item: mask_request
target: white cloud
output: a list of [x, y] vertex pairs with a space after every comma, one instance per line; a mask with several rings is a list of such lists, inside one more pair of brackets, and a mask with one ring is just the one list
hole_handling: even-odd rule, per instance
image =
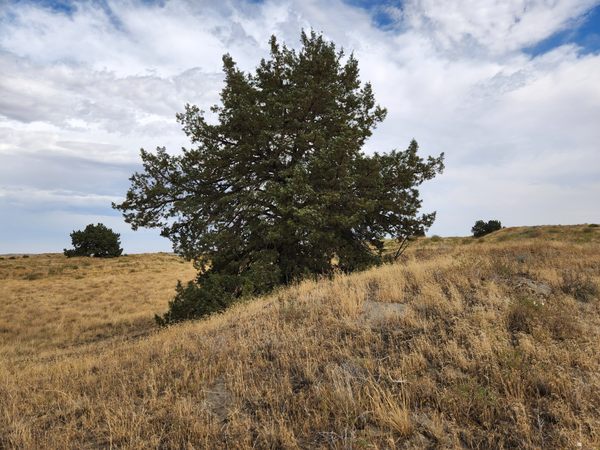
[[[595, 122], [600, 115], [599, 54], [581, 54], [576, 45], [567, 45], [533, 58], [521, 50], [576, 23], [596, 1], [472, 1], [410, 0], [399, 10], [391, 10], [401, 22], [387, 31], [375, 27], [367, 11], [336, 1], [267, 1], [258, 4], [239, 1], [208, 2], [168, 1], [163, 5], [130, 1], [108, 2], [111, 14], [92, 2], [82, 2], [70, 16], [28, 3], [13, 3], [0, 8], [0, 183], [5, 189], [0, 214], [26, 214], [23, 205], [44, 203], [56, 208], [97, 205], [116, 221], [107, 204], [127, 188], [127, 176], [138, 162], [138, 149], [165, 145], [174, 152], [187, 143], [174, 117], [188, 101], [206, 109], [219, 100], [221, 56], [228, 51], [244, 70], [251, 70], [268, 51], [268, 37], [273, 33], [292, 46], [297, 46], [300, 29], [311, 27], [357, 55], [363, 80], [371, 80], [378, 100], [390, 113], [367, 145], [367, 151], [403, 148], [415, 136], [425, 153], [446, 152], [448, 171], [423, 188], [426, 209], [438, 209], [438, 220], [432, 231], [441, 234], [467, 234], [472, 222], [489, 214], [509, 223], [560, 222], [600, 221], [594, 201], [600, 194], [599, 128]], [[150, 247], [164, 244], [148, 236]], [[22, 209], [6, 199], [20, 199]]]
[[42, 205], [46, 208], [51, 204], [57, 204], [63, 207], [82, 206], [88, 207], [95, 206], [103, 206], [111, 202], [118, 201], [121, 197], [94, 194], [82, 192], [77, 192], [61, 190], [45, 190], [33, 188], [13, 187], [4, 187], [0, 186], [0, 199], [5, 202], [16, 204], [35, 204]]
[[443, 48], [449, 49], [458, 45], [465, 46], [476, 46], [483, 50], [497, 54], [517, 50], [534, 44], [569, 26], [573, 26], [575, 21], [584, 13], [598, 2], [594, 0], [582, 0], [578, 1], [568, 0], [409, 0], [403, 10], [402, 18], [408, 22], [412, 28], [425, 33], [430, 33]]

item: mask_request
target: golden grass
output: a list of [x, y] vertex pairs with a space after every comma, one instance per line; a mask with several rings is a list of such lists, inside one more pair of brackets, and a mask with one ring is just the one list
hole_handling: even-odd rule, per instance
[[129, 338], [155, 330], [153, 314], [165, 312], [167, 301], [173, 297], [176, 279], [189, 280], [196, 274], [192, 265], [174, 255], [164, 254], [130, 255], [116, 259], [70, 258], [54, 254], [45, 254], [28, 257], [3, 258], [0, 264], [0, 355], [12, 361], [31, 358], [48, 357], [66, 350], [77, 350], [84, 344], [97, 346], [108, 340]]
[[[130, 257], [141, 270], [134, 281], [119, 260], [91, 261], [80, 279], [96, 301], [84, 301], [89, 295], [73, 294], [73, 310], [64, 306], [77, 285], [73, 271], [34, 280], [17, 279], [27, 272], [15, 267], [35, 261], [11, 260], [10, 275], [1, 278], [3, 343], [0, 370], [0, 448], [462, 448], [600, 448], [600, 300], [594, 288], [600, 286], [600, 245], [595, 242], [582, 243], [521, 238], [476, 244], [447, 241], [419, 241], [400, 263], [330, 280], [304, 282], [261, 299], [237, 305], [220, 315], [147, 334], [153, 313], [164, 311], [176, 278], [192, 277], [190, 267], [165, 254]], [[62, 338], [53, 300], [74, 319]], [[13, 311], [10, 321], [4, 318], [17, 298], [29, 313]], [[106, 338], [87, 339], [99, 325], [108, 334]], [[137, 323], [132, 329], [118, 326], [119, 340], [108, 324]], [[381, 304], [402, 304], [389, 315]], [[56, 265], [72, 263], [54, 256]], [[592, 294], [577, 299], [578, 291]]]

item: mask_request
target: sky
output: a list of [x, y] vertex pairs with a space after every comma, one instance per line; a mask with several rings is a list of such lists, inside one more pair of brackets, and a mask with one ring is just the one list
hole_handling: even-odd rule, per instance
[[499, 219], [506, 226], [600, 222], [600, 0], [408, 0], [404, 1], [332, 0], [110, 1], [0, 1], [0, 253], [60, 252], [70, 245], [69, 232], [100, 221], [120, 234], [125, 253], [171, 251], [171, 244], [155, 230], [132, 231], [110, 204], [123, 198], [132, 173], [140, 169], [139, 148], [151, 150], [164, 145], [173, 154], [189, 144], [174, 117], [187, 102], [205, 109], [216, 103], [223, 84], [221, 55], [229, 52], [241, 68], [250, 72], [268, 52], [269, 37], [273, 34], [289, 46], [298, 48], [301, 29], [315, 29], [358, 58], [362, 81], [371, 81], [377, 102], [388, 109], [388, 116], [364, 147], [366, 153], [405, 149], [413, 137], [419, 142], [422, 155], [446, 153], [446, 172], [422, 186], [423, 212], [437, 211], [437, 219], [428, 235], [468, 235], [475, 220]]

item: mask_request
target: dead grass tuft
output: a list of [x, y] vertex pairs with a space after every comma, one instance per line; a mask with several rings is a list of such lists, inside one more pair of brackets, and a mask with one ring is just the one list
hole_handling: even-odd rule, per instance
[[578, 301], [587, 302], [598, 299], [599, 292], [597, 284], [593, 281], [589, 275], [585, 276], [578, 272], [567, 271], [562, 274], [562, 281], [560, 287], [563, 292], [570, 295]]

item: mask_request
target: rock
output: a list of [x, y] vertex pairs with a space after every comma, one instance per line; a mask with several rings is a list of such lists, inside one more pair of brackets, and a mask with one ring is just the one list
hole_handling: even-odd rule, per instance
[[375, 301], [367, 300], [364, 304], [364, 316], [367, 322], [372, 323], [382, 322], [391, 318], [395, 318], [405, 315], [406, 304], [378, 302]]
[[526, 288], [533, 293], [539, 295], [548, 297], [547, 296], [551, 295], [552, 291], [551, 286], [546, 283], [533, 280], [523, 277], [518, 278], [518, 285]]
[[229, 409], [229, 405], [231, 402], [231, 395], [227, 389], [223, 379], [219, 377], [210, 388], [205, 390], [205, 399], [206, 405], [211, 413], [221, 422], [223, 422], [227, 420]]

